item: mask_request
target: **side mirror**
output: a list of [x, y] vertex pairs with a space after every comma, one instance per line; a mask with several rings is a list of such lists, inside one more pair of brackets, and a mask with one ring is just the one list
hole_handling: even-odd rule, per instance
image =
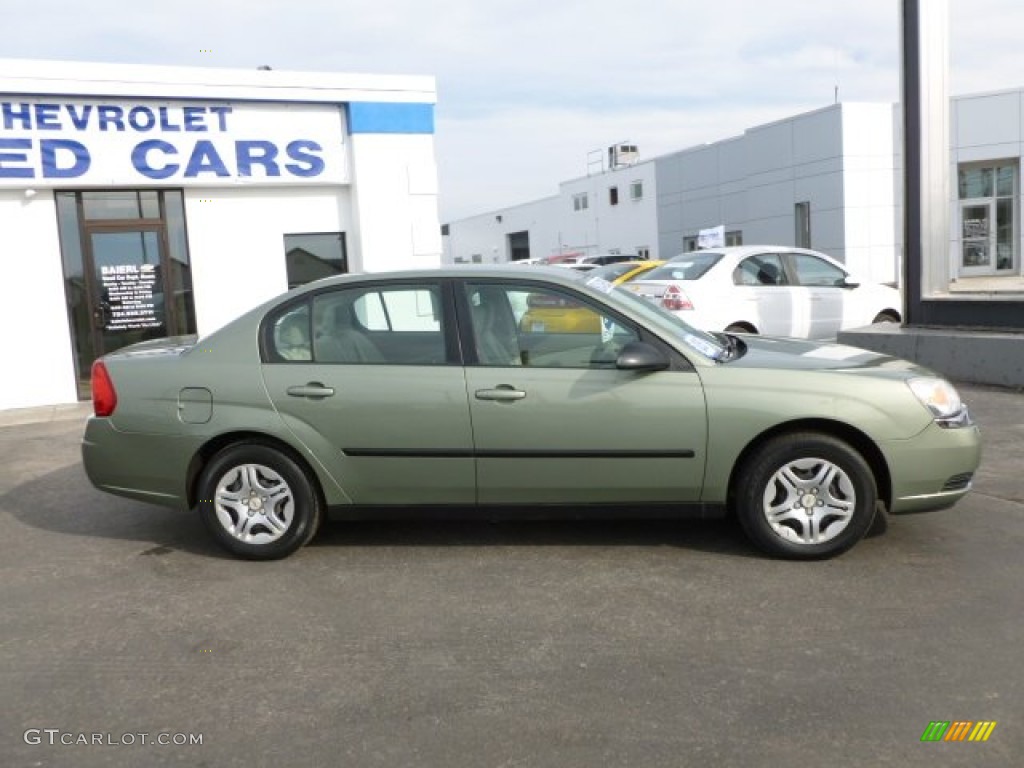
[[670, 362], [667, 356], [661, 351], [648, 343], [637, 341], [631, 341], [623, 347], [616, 361], [616, 368], [622, 370], [628, 370], [640, 372], [649, 372], [669, 369]]
[[847, 289], [853, 289], [858, 287], [862, 284], [858, 279], [848, 274], [840, 283], [840, 287]]

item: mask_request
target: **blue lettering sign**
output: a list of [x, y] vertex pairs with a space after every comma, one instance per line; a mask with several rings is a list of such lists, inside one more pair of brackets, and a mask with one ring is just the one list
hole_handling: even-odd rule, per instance
[[120, 106], [102, 105], [97, 108], [100, 130], [106, 131], [109, 124], [113, 124], [117, 131], [125, 131], [123, 119], [123, 110]]
[[59, 118], [60, 105], [56, 104], [36, 104], [34, 107], [36, 127], [39, 130], [61, 130], [61, 126]]
[[205, 107], [186, 106], [183, 109], [184, 125], [185, 131], [196, 132], [206, 132], [208, 129], [204, 122], [205, 118]]
[[11, 130], [15, 120], [20, 121], [22, 128], [30, 130], [32, 127], [30, 105], [26, 104], [13, 104], [5, 102], [0, 109], [2, 116], [4, 130]]
[[185, 171], [185, 178], [193, 178], [202, 173], [214, 173], [219, 177], [229, 177], [230, 173], [224, 165], [212, 142], [204, 139], [196, 143]]
[[0, 178], [34, 178], [33, 169], [28, 167], [23, 168], [11, 167], [6, 167], [6, 163], [26, 163], [28, 159], [27, 152], [12, 151], [7, 153], [3, 150], [31, 150], [32, 143], [30, 139], [0, 139]]
[[180, 165], [173, 163], [168, 163], [161, 167], [154, 167], [149, 162], [148, 156], [151, 151], [158, 151], [170, 156], [177, 155], [177, 150], [172, 144], [159, 140], [148, 140], [140, 143], [133, 149], [131, 157], [133, 166], [138, 172], [151, 179], [159, 180], [171, 177], [179, 170]]
[[303, 177], [311, 177], [320, 175], [326, 166], [324, 160], [311, 152], [322, 152], [321, 144], [310, 140], [297, 140], [289, 143], [286, 148], [287, 157], [297, 162], [285, 164], [286, 170], [294, 176]]
[[181, 131], [181, 126], [171, 123], [168, 113], [168, 107], [160, 107], [158, 111], [160, 116], [160, 129], [164, 131], [175, 132]]
[[227, 130], [226, 123], [226, 116], [232, 112], [232, 107], [224, 106], [220, 106], [216, 107], [210, 107], [209, 112], [218, 116], [218, 125], [219, 131], [224, 132]]
[[281, 175], [276, 160], [278, 149], [271, 141], [237, 141], [236, 146], [236, 154], [238, 173], [239, 177], [247, 177], [252, 176], [252, 168], [254, 164], [263, 166], [266, 177], [276, 177]]
[[128, 117], [128, 121], [132, 128], [138, 131], [147, 131], [152, 129], [156, 122], [156, 117], [150, 108], [142, 106], [136, 106], [129, 111]]
[[[57, 139], [45, 139], [40, 141], [40, 152], [42, 164], [42, 174], [44, 178], [77, 178], [83, 176], [88, 170], [91, 164], [91, 157], [86, 147], [77, 141]], [[70, 167], [58, 167], [57, 154], [59, 150], [70, 152], [74, 162]]]
[[84, 130], [87, 126], [93, 109], [93, 105], [84, 105], [80, 114], [75, 105], [69, 104], [66, 106], [73, 126], [80, 131]]

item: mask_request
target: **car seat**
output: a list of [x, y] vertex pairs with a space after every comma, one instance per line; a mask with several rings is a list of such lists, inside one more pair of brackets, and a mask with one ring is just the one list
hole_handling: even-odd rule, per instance
[[472, 318], [478, 359], [481, 364], [499, 366], [521, 366], [522, 362], [514, 319], [507, 298], [500, 289], [479, 289], [471, 302]]
[[351, 302], [339, 303], [326, 310], [327, 318], [324, 331], [315, 341], [316, 358], [318, 362], [335, 363], [386, 363], [384, 356], [377, 347], [356, 325], [355, 313]]

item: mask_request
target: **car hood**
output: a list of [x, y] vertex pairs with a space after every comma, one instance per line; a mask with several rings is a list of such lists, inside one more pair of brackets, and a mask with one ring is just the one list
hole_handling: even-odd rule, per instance
[[834, 343], [754, 335], [738, 335], [746, 349], [739, 357], [726, 363], [729, 367], [821, 371], [835, 370], [876, 373], [894, 378], [909, 378], [913, 376], [935, 376], [935, 372], [909, 361], [856, 347]]

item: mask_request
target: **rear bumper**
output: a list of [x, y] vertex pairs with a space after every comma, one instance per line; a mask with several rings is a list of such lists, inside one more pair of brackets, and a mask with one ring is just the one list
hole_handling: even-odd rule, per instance
[[109, 493], [181, 510], [188, 510], [186, 482], [188, 466], [196, 448], [194, 440], [184, 437], [121, 432], [116, 429], [108, 419], [93, 416], [88, 419], [81, 446], [83, 467], [91, 483], [97, 488]]

